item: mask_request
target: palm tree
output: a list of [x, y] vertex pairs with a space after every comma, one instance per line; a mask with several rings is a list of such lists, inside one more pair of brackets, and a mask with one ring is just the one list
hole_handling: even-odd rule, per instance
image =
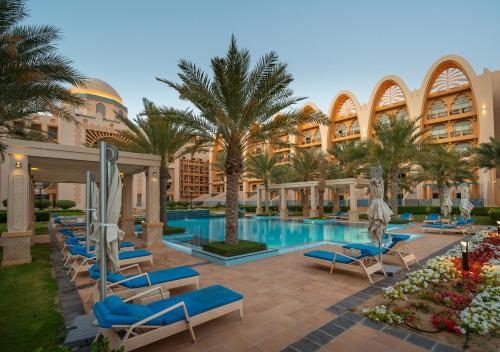
[[180, 84], [166, 79], [158, 79], [178, 92], [180, 99], [191, 102], [198, 111], [181, 111], [180, 121], [195, 132], [200, 143], [213, 144], [217, 142], [226, 153], [225, 168], [227, 188], [226, 193], [226, 244], [235, 245], [239, 243], [238, 234], [238, 193], [240, 177], [243, 171], [243, 157], [246, 150], [259, 143], [268, 142], [272, 145], [279, 144], [279, 136], [296, 133], [296, 126], [301, 123], [326, 122], [326, 117], [321, 113], [308, 109], [289, 109], [304, 98], [295, 97], [290, 85], [293, 81], [293, 76], [287, 72], [287, 65], [278, 61], [278, 56], [274, 51], [263, 56], [252, 70], [250, 54], [248, 50], [238, 48], [236, 40], [233, 34], [226, 57], [215, 57], [211, 59], [211, 68], [213, 76], [211, 78], [196, 65], [186, 60], [179, 60], [179, 72]]
[[318, 217], [321, 218], [324, 216], [324, 195], [326, 190], [327, 166], [328, 162], [325, 156], [321, 153], [318, 165]]
[[276, 179], [276, 172], [278, 169], [276, 167], [279, 160], [277, 156], [270, 153], [267, 150], [262, 153], [249, 156], [246, 160], [246, 172], [249, 177], [260, 179], [263, 181], [265, 192], [265, 212], [268, 213], [269, 211], [269, 183]]
[[477, 162], [480, 168], [486, 168], [491, 169], [500, 167], [500, 141], [499, 141], [492, 137], [490, 137], [490, 142], [486, 143], [482, 143], [474, 150], [477, 156]]
[[126, 142], [120, 143], [120, 148], [136, 152], [156, 155], [160, 156], [160, 167], [159, 171], [160, 183], [160, 221], [164, 221], [164, 227], [167, 228], [167, 220], [166, 216], [168, 197], [168, 192], [170, 176], [168, 168], [168, 163], [186, 154], [194, 151], [193, 146], [194, 135], [191, 130], [172, 121], [172, 113], [176, 110], [172, 109], [158, 107], [152, 102], [145, 98], [143, 100], [144, 111], [133, 120], [130, 120], [124, 116], [116, 115], [119, 120], [124, 123], [128, 130], [120, 130], [119, 133]]
[[[290, 158], [290, 166], [292, 177], [294, 181], [302, 182], [311, 181], [317, 177], [319, 170], [321, 155], [316, 149], [310, 148], [297, 148]], [[309, 216], [309, 188], [307, 188], [301, 190], [302, 205], [304, 218]]]
[[375, 124], [374, 129], [377, 138], [368, 142], [368, 164], [371, 166], [380, 165], [384, 171], [384, 175], [387, 179], [388, 187], [391, 195], [390, 202], [391, 209], [394, 214], [398, 214], [398, 195], [400, 187], [405, 185], [405, 179], [399, 176], [411, 172], [411, 165], [416, 161], [419, 154], [421, 146], [427, 142], [423, 134], [427, 131], [421, 128], [420, 123], [420, 118], [408, 119], [392, 118], [388, 123], [379, 122]]
[[[22, 0], [0, 0], [0, 138], [30, 138], [41, 139], [43, 136], [35, 131], [24, 133], [14, 128], [14, 121], [27, 122], [33, 114], [42, 113], [50, 113], [65, 119], [73, 118], [66, 106], [78, 106], [83, 104], [82, 100], [71, 93], [67, 85], [84, 85], [83, 78], [76, 70], [72, 68], [69, 60], [57, 54], [56, 47], [54, 42], [60, 38], [59, 30], [51, 26], [37, 26], [19, 25], [29, 15]], [[0, 153], [3, 159], [6, 146], [0, 139]]]
[[363, 141], [353, 141], [345, 142], [335, 143], [328, 152], [333, 158], [333, 162], [329, 164], [328, 171], [328, 178], [350, 178], [358, 176], [359, 174], [368, 172], [366, 166], [367, 166], [368, 144]]
[[449, 187], [453, 185], [457, 185], [466, 180], [471, 180], [475, 178], [473, 164], [468, 160], [462, 157], [461, 153], [452, 148], [448, 148], [441, 144], [429, 144], [423, 148], [418, 160], [421, 170], [417, 175], [416, 179], [421, 182], [424, 181], [432, 181], [436, 183], [441, 207], [443, 206], [445, 187]]

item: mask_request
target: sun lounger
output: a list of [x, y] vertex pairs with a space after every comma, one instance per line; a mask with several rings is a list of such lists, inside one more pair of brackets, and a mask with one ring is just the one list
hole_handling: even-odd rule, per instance
[[[124, 300], [115, 295], [107, 297], [104, 301], [95, 303], [93, 310], [99, 324], [99, 330], [96, 339], [103, 336], [108, 338], [110, 350], [123, 346], [125, 351], [131, 351], [150, 344], [186, 330], [190, 332], [191, 338], [195, 341], [194, 327], [233, 312], [238, 312], [243, 319], [243, 296], [237, 292], [220, 285], [215, 285], [151, 303], [147, 305], [125, 303], [132, 301], [140, 295], [147, 294], [149, 290], [138, 295]], [[149, 291], [159, 290], [154, 288]]]
[[361, 249], [359, 255], [355, 256], [351, 256], [331, 251], [317, 250], [304, 253], [304, 254], [310, 262], [321, 265], [326, 265], [330, 267], [330, 274], [333, 274], [334, 269], [338, 268], [360, 272], [366, 274], [371, 284], [374, 283], [370, 275], [380, 270], [387, 277], [382, 265], [376, 256], [372, 256], [368, 250]]
[[364, 250], [368, 251], [371, 256], [378, 256], [380, 252], [383, 256], [392, 257], [396, 257], [400, 259], [405, 266], [408, 271], [409, 269], [409, 264], [413, 262], [420, 263], [410, 248], [405, 245], [404, 242], [411, 237], [408, 235], [393, 235], [390, 242], [386, 242], [379, 250], [379, 247], [375, 245], [359, 244], [347, 244], [343, 246], [343, 248], [360, 251]]
[[349, 220], [349, 216], [348, 213], [340, 210], [336, 212], [333, 215], [329, 216], [329, 218], [341, 220]]
[[[66, 262], [71, 257], [72, 253], [69, 252], [69, 248], [75, 245], [79, 245], [83, 247], [86, 247], [85, 237], [81, 238], [75, 237], [70, 237], [65, 240], [62, 247], [61, 251]], [[132, 251], [135, 249], [134, 244], [135, 243], [124, 241], [119, 242], [119, 247], [121, 251]], [[95, 245], [91, 245], [89, 248], [90, 253], [95, 251]]]
[[[68, 273], [68, 274], [72, 276], [71, 281], [73, 281], [79, 273], [86, 272], [96, 261], [95, 253], [87, 252], [85, 248], [78, 245], [76, 245], [70, 248], [70, 253], [77, 258], [72, 263]], [[119, 252], [118, 257], [120, 266], [124, 266], [146, 262], [153, 266], [153, 257], [150, 251], [142, 249], [130, 251]]]
[[[195, 270], [188, 266], [182, 266], [142, 273], [139, 265], [135, 264], [132, 266], [121, 268], [119, 273], [108, 272], [107, 276], [108, 288], [112, 294], [116, 294], [123, 298], [128, 298], [152, 287], [162, 287], [163, 290], [167, 291], [173, 288], [194, 285], [198, 290], [199, 286], [199, 273]], [[95, 264], [89, 268], [89, 276], [94, 280], [96, 280], [96, 284], [92, 290], [91, 294], [96, 302], [99, 296], [99, 290], [97, 281], [100, 276], [99, 266]], [[138, 274], [128, 275], [121, 274], [123, 271], [128, 270], [133, 268], [137, 269]]]
[[441, 217], [440, 214], [435, 213], [431, 213], [426, 216], [426, 218], [422, 221], [427, 224], [427, 223], [431, 224], [438, 223], [441, 221]]
[[439, 223], [433, 224], [423, 224], [422, 229], [426, 232], [439, 232], [440, 234], [444, 233], [455, 234], [461, 234], [466, 235], [470, 224], [466, 222], [462, 221], [458, 221], [451, 224], [443, 224]]
[[404, 213], [399, 215], [400, 219], [409, 221], [413, 221], [414, 219], [413, 214], [411, 213]]

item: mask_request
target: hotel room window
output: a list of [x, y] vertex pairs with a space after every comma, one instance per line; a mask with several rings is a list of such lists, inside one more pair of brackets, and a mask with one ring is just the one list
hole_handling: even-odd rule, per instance
[[41, 124], [37, 123], [32, 123], [30, 128], [31, 128], [32, 131], [36, 131], [39, 132], [43, 129], [42, 128]]
[[390, 122], [390, 118], [388, 114], [385, 113], [381, 115], [380, 116], [378, 120], [378, 123], [383, 124], [389, 124]]
[[355, 134], [359, 134], [360, 132], [360, 127], [359, 122], [360, 121], [356, 120], [352, 123], [351, 127], [352, 133]]
[[24, 133], [24, 130], [25, 126], [23, 121], [15, 121], [13, 124], [13, 126], [15, 133], [20, 134]]
[[347, 129], [345, 124], [341, 123], [342, 124], [337, 125], [335, 132], [338, 138], [339, 137], [344, 137], [346, 134]]
[[469, 112], [472, 110], [472, 102], [470, 98], [465, 94], [459, 94], [455, 99], [452, 104], [452, 107], [451, 114], [458, 114], [462, 113]]
[[47, 131], [49, 138], [54, 139], [52, 140], [57, 140], [58, 138], [58, 127], [54, 126], [48, 126], [48, 130]]
[[447, 105], [441, 100], [435, 100], [431, 105], [429, 111], [428, 118], [431, 119], [443, 117], [447, 116], [448, 112], [447, 111]]
[[106, 111], [104, 104], [100, 103], [97, 103], [96, 106], [96, 114], [101, 116], [104, 117], [105, 117]]

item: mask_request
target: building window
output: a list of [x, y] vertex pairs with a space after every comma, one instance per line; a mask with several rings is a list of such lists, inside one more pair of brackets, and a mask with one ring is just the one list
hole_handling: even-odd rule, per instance
[[464, 120], [466, 121], [460, 121], [454, 124], [454, 131], [459, 132], [465, 132], [464, 134], [470, 131], [471, 129], [471, 122], [468, 120]]
[[24, 122], [22, 121], [15, 121], [13, 124], [14, 132], [18, 134], [23, 134], [24, 132]]
[[58, 139], [58, 127], [54, 126], [49, 126], [47, 131], [49, 138], [56, 140]]
[[311, 133], [308, 131], [304, 133], [304, 143], [302, 144], [310, 144], [312, 142]]
[[443, 124], [439, 125], [433, 126], [431, 132], [433, 137], [438, 138], [443, 138], [447, 137], [446, 125]]
[[31, 126], [31, 130], [34, 131], [41, 132], [42, 127], [41, 124], [37, 123], [32, 123]]
[[431, 105], [429, 109], [428, 119], [432, 119], [437, 118], [444, 117], [448, 115], [447, 109], [447, 105], [441, 100], [435, 100]]
[[400, 109], [402, 110], [398, 110], [396, 114], [396, 118], [397, 118], [401, 120], [403, 120], [407, 118], [408, 117], [408, 113], [407, 113], [406, 109]]
[[258, 185], [254, 184], [252, 186], [252, 191], [256, 191], [257, 190], [257, 186]]
[[390, 122], [390, 116], [388, 114], [384, 113], [385, 114], [380, 115], [378, 121], [378, 123], [383, 124], [389, 124]]
[[137, 193], [137, 196], [136, 207], [142, 207], [142, 193]]
[[344, 137], [346, 135], [347, 129], [345, 124], [342, 123], [338, 125], [337, 126], [335, 130], [335, 134], [336, 132], [337, 137]]
[[465, 94], [459, 94], [455, 99], [452, 104], [451, 114], [458, 114], [472, 111], [472, 102], [470, 98], [470, 97]]
[[243, 185], [240, 185], [239, 187], [239, 191], [243, 191]]
[[96, 114], [101, 116], [104, 117], [105, 117], [106, 113], [106, 110], [104, 104], [100, 103], [97, 103], [96, 106]]
[[438, 199], [439, 198], [439, 194], [435, 192], [432, 194], [432, 198], [434, 199]]
[[321, 130], [317, 129], [315, 134], [314, 137], [314, 141], [316, 142], [320, 142], [321, 140], [320, 131]]
[[352, 123], [351, 127], [352, 133], [355, 134], [359, 134], [360, 132], [360, 127], [359, 122], [360, 121], [356, 120]]
[[467, 142], [463, 142], [465, 143], [459, 143], [455, 145], [455, 150], [459, 152], [460, 153], [464, 153], [469, 151], [472, 147], [471, 143]]

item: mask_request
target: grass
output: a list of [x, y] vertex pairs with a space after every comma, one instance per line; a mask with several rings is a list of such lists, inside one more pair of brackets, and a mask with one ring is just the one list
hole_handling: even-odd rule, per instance
[[1, 350], [5, 352], [15, 352], [32, 351], [40, 346], [45, 351], [57, 351], [57, 346], [63, 342], [64, 326], [63, 317], [58, 309], [57, 300], [57, 283], [54, 277], [50, 260], [50, 249], [48, 245], [33, 245], [32, 250], [32, 263], [6, 267], [0, 267], [0, 342]]
[[262, 243], [244, 240], [240, 240], [238, 245], [230, 245], [223, 242], [211, 242], [203, 245], [203, 250], [226, 257], [231, 257], [240, 255], [244, 254], [253, 253], [261, 251], [268, 249], [267, 248], [266, 244]]
[[[48, 222], [46, 221], [40, 221], [35, 223], [35, 233], [36, 235], [43, 234], [48, 234]], [[7, 224], [5, 223], [0, 223], [0, 233], [7, 231]]]

